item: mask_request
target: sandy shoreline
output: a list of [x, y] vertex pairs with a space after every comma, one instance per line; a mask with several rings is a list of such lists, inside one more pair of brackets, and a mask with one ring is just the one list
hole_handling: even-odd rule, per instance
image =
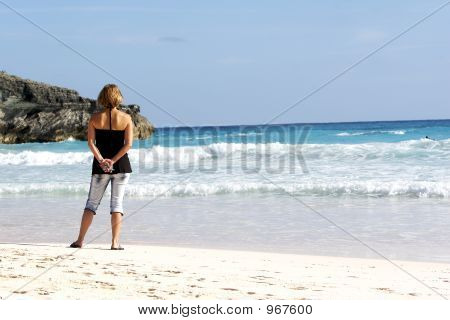
[[[207, 249], [172, 247], [127, 245], [125, 251], [110, 251], [107, 245], [91, 244], [80, 250], [68, 248], [66, 244], [0, 244], [0, 295], [3, 300], [13, 292], [9, 299], [291, 299], [442, 299], [438, 295], [421, 283], [384, 260], [333, 257]], [[403, 261], [394, 261], [415, 277], [445, 296], [450, 298], [450, 264]], [[21, 289], [21, 287], [40, 274], [42, 275]]]

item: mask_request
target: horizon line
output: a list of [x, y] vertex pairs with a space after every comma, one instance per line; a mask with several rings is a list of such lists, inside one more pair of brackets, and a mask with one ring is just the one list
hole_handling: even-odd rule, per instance
[[450, 119], [404, 119], [400, 120], [377, 120], [369, 121], [371, 120], [356, 121], [352, 121], [332, 122], [334, 121], [326, 122], [298, 122], [284, 123], [262, 124], [235, 124], [213, 125], [204, 125], [182, 126], [167, 126], [155, 127], [155, 129], [186, 128], [190, 128], [213, 127], [233, 127], [246, 126], [250, 127], [263, 126], [272, 126], [295, 125], [312, 125], [335, 124], [345, 124], [368, 123], [374, 123], [397, 122], [409, 122], [432, 121], [450, 121]]

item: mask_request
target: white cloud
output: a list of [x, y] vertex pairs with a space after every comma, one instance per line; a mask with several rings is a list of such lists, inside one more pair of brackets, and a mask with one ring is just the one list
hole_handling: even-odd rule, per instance
[[184, 42], [187, 40], [181, 37], [173, 36], [161, 36], [163, 37], [158, 37], [157, 40], [159, 42], [164, 42], [177, 43]]
[[361, 42], [371, 43], [378, 42], [385, 40], [387, 36], [386, 33], [380, 30], [370, 29], [362, 29], [364, 30], [359, 30], [356, 34], [355, 39]]
[[154, 45], [162, 43], [181, 43], [187, 41], [184, 38], [175, 36], [158, 36], [136, 35], [121, 35], [113, 37], [112, 40], [114, 43], [132, 45]]
[[154, 37], [139, 35], [118, 35], [111, 38], [111, 41], [115, 43], [122, 44], [135, 44], [133, 45], [140, 44], [155, 44], [156, 42], [156, 38]]
[[225, 57], [217, 60], [217, 63], [222, 64], [232, 65], [243, 64], [248, 64], [253, 62], [253, 60], [249, 59], [242, 58], [238, 57], [231, 56], [229, 57]]

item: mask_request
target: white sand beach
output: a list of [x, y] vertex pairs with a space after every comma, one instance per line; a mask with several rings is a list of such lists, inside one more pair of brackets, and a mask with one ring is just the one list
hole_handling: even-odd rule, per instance
[[175, 247], [126, 245], [125, 251], [111, 251], [107, 245], [91, 244], [80, 250], [68, 248], [66, 244], [0, 244], [0, 295], [2, 299], [211, 299], [442, 299], [430, 287], [444, 296], [450, 297], [450, 264], [403, 261], [394, 261], [421, 282], [384, 260], [272, 253]]

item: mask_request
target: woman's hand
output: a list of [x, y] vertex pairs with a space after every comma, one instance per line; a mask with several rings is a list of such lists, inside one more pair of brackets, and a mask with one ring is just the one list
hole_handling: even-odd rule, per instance
[[110, 173], [114, 170], [113, 167], [114, 161], [110, 159], [102, 159], [99, 163], [104, 172], [109, 173]]
[[111, 159], [105, 159], [105, 163], [106, 162], [109, 169], [108, 173], [109, 172], [115, 171], [114, 170], [113, 166], [115, 162], [115, 161]]

